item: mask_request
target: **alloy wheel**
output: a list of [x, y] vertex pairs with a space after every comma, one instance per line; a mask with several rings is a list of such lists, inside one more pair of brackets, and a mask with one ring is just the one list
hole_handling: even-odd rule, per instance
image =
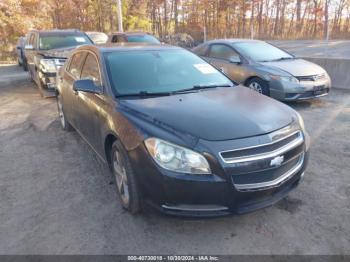
[[251, 82], [249, 85], [249, 88], [261, 94], [263, 94], [263, 89], [261, 85], [259, 83], [255, 82]]
[[125, 167], [122, 160], [121, 153], [117, 150], [116, 150], [113, 157], [113, 169], [116, 181], [116, 185], [122, 201], [122, 203], [124, 207], [128, 207], [130, 198], [129, 192], [128, 181]]

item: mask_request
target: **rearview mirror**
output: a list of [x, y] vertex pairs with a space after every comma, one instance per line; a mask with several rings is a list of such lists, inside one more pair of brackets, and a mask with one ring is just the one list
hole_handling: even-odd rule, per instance
[[35, 48], [31, 45], [25, 45], [25, 50], [32, 50]]
[[101, 94], [101, 88], [95, 85], [94, 81], [90, 79], [83, 79], [79, 80], [76, 80], [73, 85], [73, 90], [76, 91], [86, 92], [88, 93]]
[[239, 64], [241, 63], [241, 61], [239, 57], [240, 56], [233, 56], [229, 59], [230, 63]]

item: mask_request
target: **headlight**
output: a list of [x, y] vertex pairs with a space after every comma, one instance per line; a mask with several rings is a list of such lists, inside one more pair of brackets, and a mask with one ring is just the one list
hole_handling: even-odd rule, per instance
[[292, 76], [285, 76], [271, 75], [270, 77], [275, 80], [280, 81], [288, 82], [299, 83], [299, 80], [296, 78]]
[[150, 138], [145, 140], [145, 144], [148, 151], [153, 158], [157, 164], [166, 169], [173, 171], [182, 173], [199, 174], [212, 174], [208, 163], [204, 156], [191, 150], [173, 144], [160, 139], [154, 138]]
[[49, 73], [55, 73], [57, 71], [56, 66], [55, 60], [53, 59], [41, 59], [40, 62], [40, 68], [42, 72]]

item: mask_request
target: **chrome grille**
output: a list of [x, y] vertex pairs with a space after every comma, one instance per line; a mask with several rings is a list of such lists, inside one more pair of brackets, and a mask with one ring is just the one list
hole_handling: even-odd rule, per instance
[[323, 72], [323, 74], [312, 75], [304, 76], [296, 76], [296, 78], [300, 81], [316, 81], [323, 80], [327, 77], [326, 76]]
[[[255, 183], [248, 184], [246, 183], [243, 184], [235, 183], [235, 187], [240, 191], [262, 190], [274, 187], [277, 187], [282, 184], [288, 180], [296, 173], [301, 169], [304, 161], [304, 153], [302, 153], [297, 157], [297, 161], [295, 164], [293, 160], [292, 166], [288, 167], [290, 169], [287, 170], [279, 176], [272, 180]], [[282, 168], [288, 164], [285, 164], [280, 167]]]
[[[291, 134], [287, 136], [267, 144], [260, 145], [244, 148], [227, 151], [220, 152], [220, 155], [224, 162], [232, 164], [235, 163], [246, 162], [269, 158], [277, 156], [284, 153], [293, 148], [294, 148], [303, 143], [304, 139], [303, 140], [303, 135], [301, 131], [296, 132]], [[256, 154], [252, 154], [253, 151]]]
[[269, 143], [243, 148], [220, 152], [219, 154], [225, 165], [226, 172], [228, 172], [231, 176], [236, 189], [241, 191], [252, 190], [261, 190], [270, 187], [275, 187], [286, 181], [302, 168], [304, 157], [304, 137], [302, 131], [296, 131]]

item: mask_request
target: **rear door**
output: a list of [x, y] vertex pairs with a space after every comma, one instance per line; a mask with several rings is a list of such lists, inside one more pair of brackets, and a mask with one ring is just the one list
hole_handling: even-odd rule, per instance
[[239, 84], [245, 80], [245, 70], [241, 62], [232, 62], [235, 61], [241, 61], [240, 55], [230, 46], [225, 44], [210, 44], [208, 55], [210, 63], [227, 75], [231, 79]]
[[69, 122], [76, 128], [78, 128], [78, 121], [76, 104], [77, 102], [77, 94], [73, 89], [74, 81], [78, 80], [80, 79], [81, 69], [86, 57], [87, 53], [83, 51], [78, 51], [72, 55], [65, 69], [64, 70], [62, 78], [59, 80], [62, 86], [61, 90], [62, 94], [62, 99], [63, 107], [65, 110], [65, 114]]

